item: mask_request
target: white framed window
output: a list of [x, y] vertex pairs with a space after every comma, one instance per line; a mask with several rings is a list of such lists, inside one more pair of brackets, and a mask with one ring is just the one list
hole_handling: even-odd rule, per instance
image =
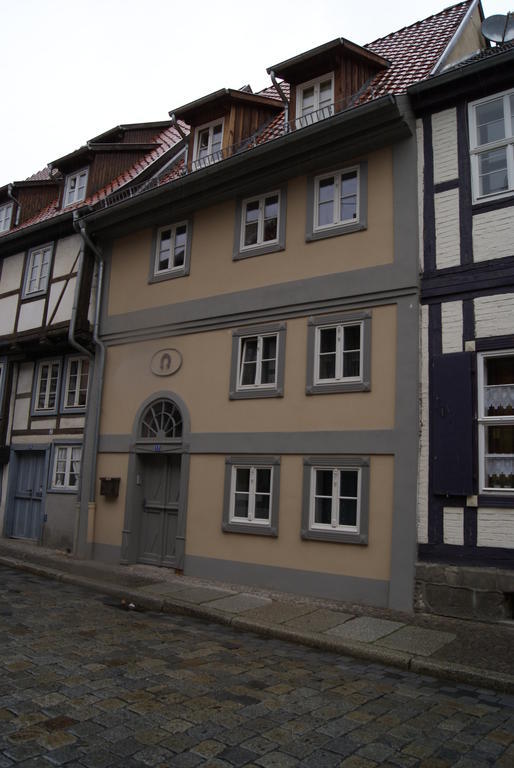
[[238, 389], [262, 387], [275, 387], [277, 379], [278, 334], [274, 333], [244, 337], [239, 338]]
[[314, 232], [346, 224], [359, 222], [359, 167], [354, 167], [315, 177], [314, 183]]
[[0, 206], [0, 232], [4, 232], [9, 230], [11, 225], [12, 214], [13, 204], [9, 203], [4, 205]]
[[66, 207], [72, 204], [77, 203], [85, 199], [86, 195], [87, 182], [88, 178], [88, 167], [73, 174], [69, 174], [66, 178], [64, 194], [64, 202], [63, 207]]
[[514, 191], [514, 89], [469, 104], [470, 145], [473, 192], [473, 199], [477, 201], [483, 198], [501, 197]]
[[478, 416], [479, 438], [479, 474], [480, 492], [504, 495], [514, 493], [514, 349], [510, 350], [480, 353], [477, 357], [478, 367]]
[[278, 516], [280, 469], [280, 458], [275, 456], [242, 456], [240, 457], [227, 457], [225, 464], [225, 491], [222, 529], [226, 532], [248, 533], [252, 534], [278, 536]]
[[314, 384], [349, 382], [361, 382], [363, 366], [363, 348], [362, 344], [363, 330], [363, 321], [356, 323], [343, 323], [316, 327], [316, 340], [315, 355], [316, 361]]
[[361, 469], [350, 467], [341, 468], [319, 467], [313, 466], [311, 470], [310, 514], [309, 525], [312, 530], [333, 530], [357, 533], [359, 529], [360, 515], [360, 503]]
[[329, 73], [297, 86], [296, 93], [296, 123], [297, 127], [302, 127], [318, 121], [334, 114], [334, 77], [333, 73]]
[[54, 459], [53, 464], [51, 488], [55, 490], [74, 491], [78, 490], [81, 462], [81, 445], [54, 445]]
[[24, 297], [44, 293], [47, 289], [50, 272], [53, 244], [47, 244], [29, 251], [24, 286]]
[[241, 251], [252, 249], [264, 245], [270, 245], [278, 243], [279, 239], [280, 213], [280, 192], [276, 191], [265, 195], [244, 200], [242, 204], [242, 214], [240, 247]]
[[186, 260], [188, 240], [188, 223], [186, 221], [162, 227], [158, 231], [155, 251], [154, 276], [166, 276], [173, 272], [179, 272], [184, 274], [186, 266]]
[[66, 366], [65, 387], [63, 405], [63, 410], [85, 409], [87, 401], [88, 385], [90, 362], [87, 357], [72, 357], [67, 359]]
[[33, 403], [33, 413], [36, 415], [55, 413], [57, 412], [58, 400], [61, 372], [61, 360], [46, 360], [39, 362], [36, 375], [36, 384]]
[[195, 170], [218, 161], [222, 159], [222, 148], [224, 119], [222, 118], [210, 122], [197, 128], [195, 132], [193, 156], [194, 162], [193, 166]]

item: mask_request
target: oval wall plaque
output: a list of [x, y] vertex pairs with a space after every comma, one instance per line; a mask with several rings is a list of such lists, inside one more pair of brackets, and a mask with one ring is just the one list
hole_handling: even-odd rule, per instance
[[151, 360], [151, 372], [158, 376], [171, 376], [179, 370], [182, 364], [182, 355], [178, 350], [170, 348], [160, 350], [154, 354]]

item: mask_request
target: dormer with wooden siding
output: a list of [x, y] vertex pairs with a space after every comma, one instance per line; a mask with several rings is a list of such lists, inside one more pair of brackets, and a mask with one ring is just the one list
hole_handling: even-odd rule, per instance
[[268, 73], [274, 77], [279, 77], [290, 84], [289, 120], [291, 128], [298, 128], [329, 116], [348, 107], [358, 93], [376, 74], [390, 66], [387, 60], [371, 51], [343, 38], [338, 38], [330, 42], [268, 68]]
[[282, 103], [276, 99], [251, 93], [232, 89], [222, 89], [171, 112], [172, 119], [180, 119], [190, 126], [187, 167], [190, 172], [228, 157], [245, 147], [245, 142], [251, 140], [255, 133], [273, 119], [283, 108]]

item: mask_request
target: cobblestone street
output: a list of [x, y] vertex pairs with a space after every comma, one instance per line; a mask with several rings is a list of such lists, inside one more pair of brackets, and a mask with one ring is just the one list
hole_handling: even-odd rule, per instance
[[63, 765], [88, 768], [162, 766], [257, 766], [261, 768], [324, 767], [367, 768], [375, 765], [474, 768], [514, 765], [514, 697], [428, 678], [248, 634], [182, 616], [120, 611], [117, 602], [78, 588], [2, 567], [0, 571], [0, 640], [2, 677], [0, 683], [0, 767], [44, 768]]

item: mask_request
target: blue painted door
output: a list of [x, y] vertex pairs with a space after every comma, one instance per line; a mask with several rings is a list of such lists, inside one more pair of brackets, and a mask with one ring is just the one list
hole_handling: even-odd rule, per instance
[[17, 454], [15, 488], [13, 500], [13, 508], [11, 537], [36, 540], [41, 539], [44, 512], [43, 507], [45, 456], [45, 451], [24, 451]]

